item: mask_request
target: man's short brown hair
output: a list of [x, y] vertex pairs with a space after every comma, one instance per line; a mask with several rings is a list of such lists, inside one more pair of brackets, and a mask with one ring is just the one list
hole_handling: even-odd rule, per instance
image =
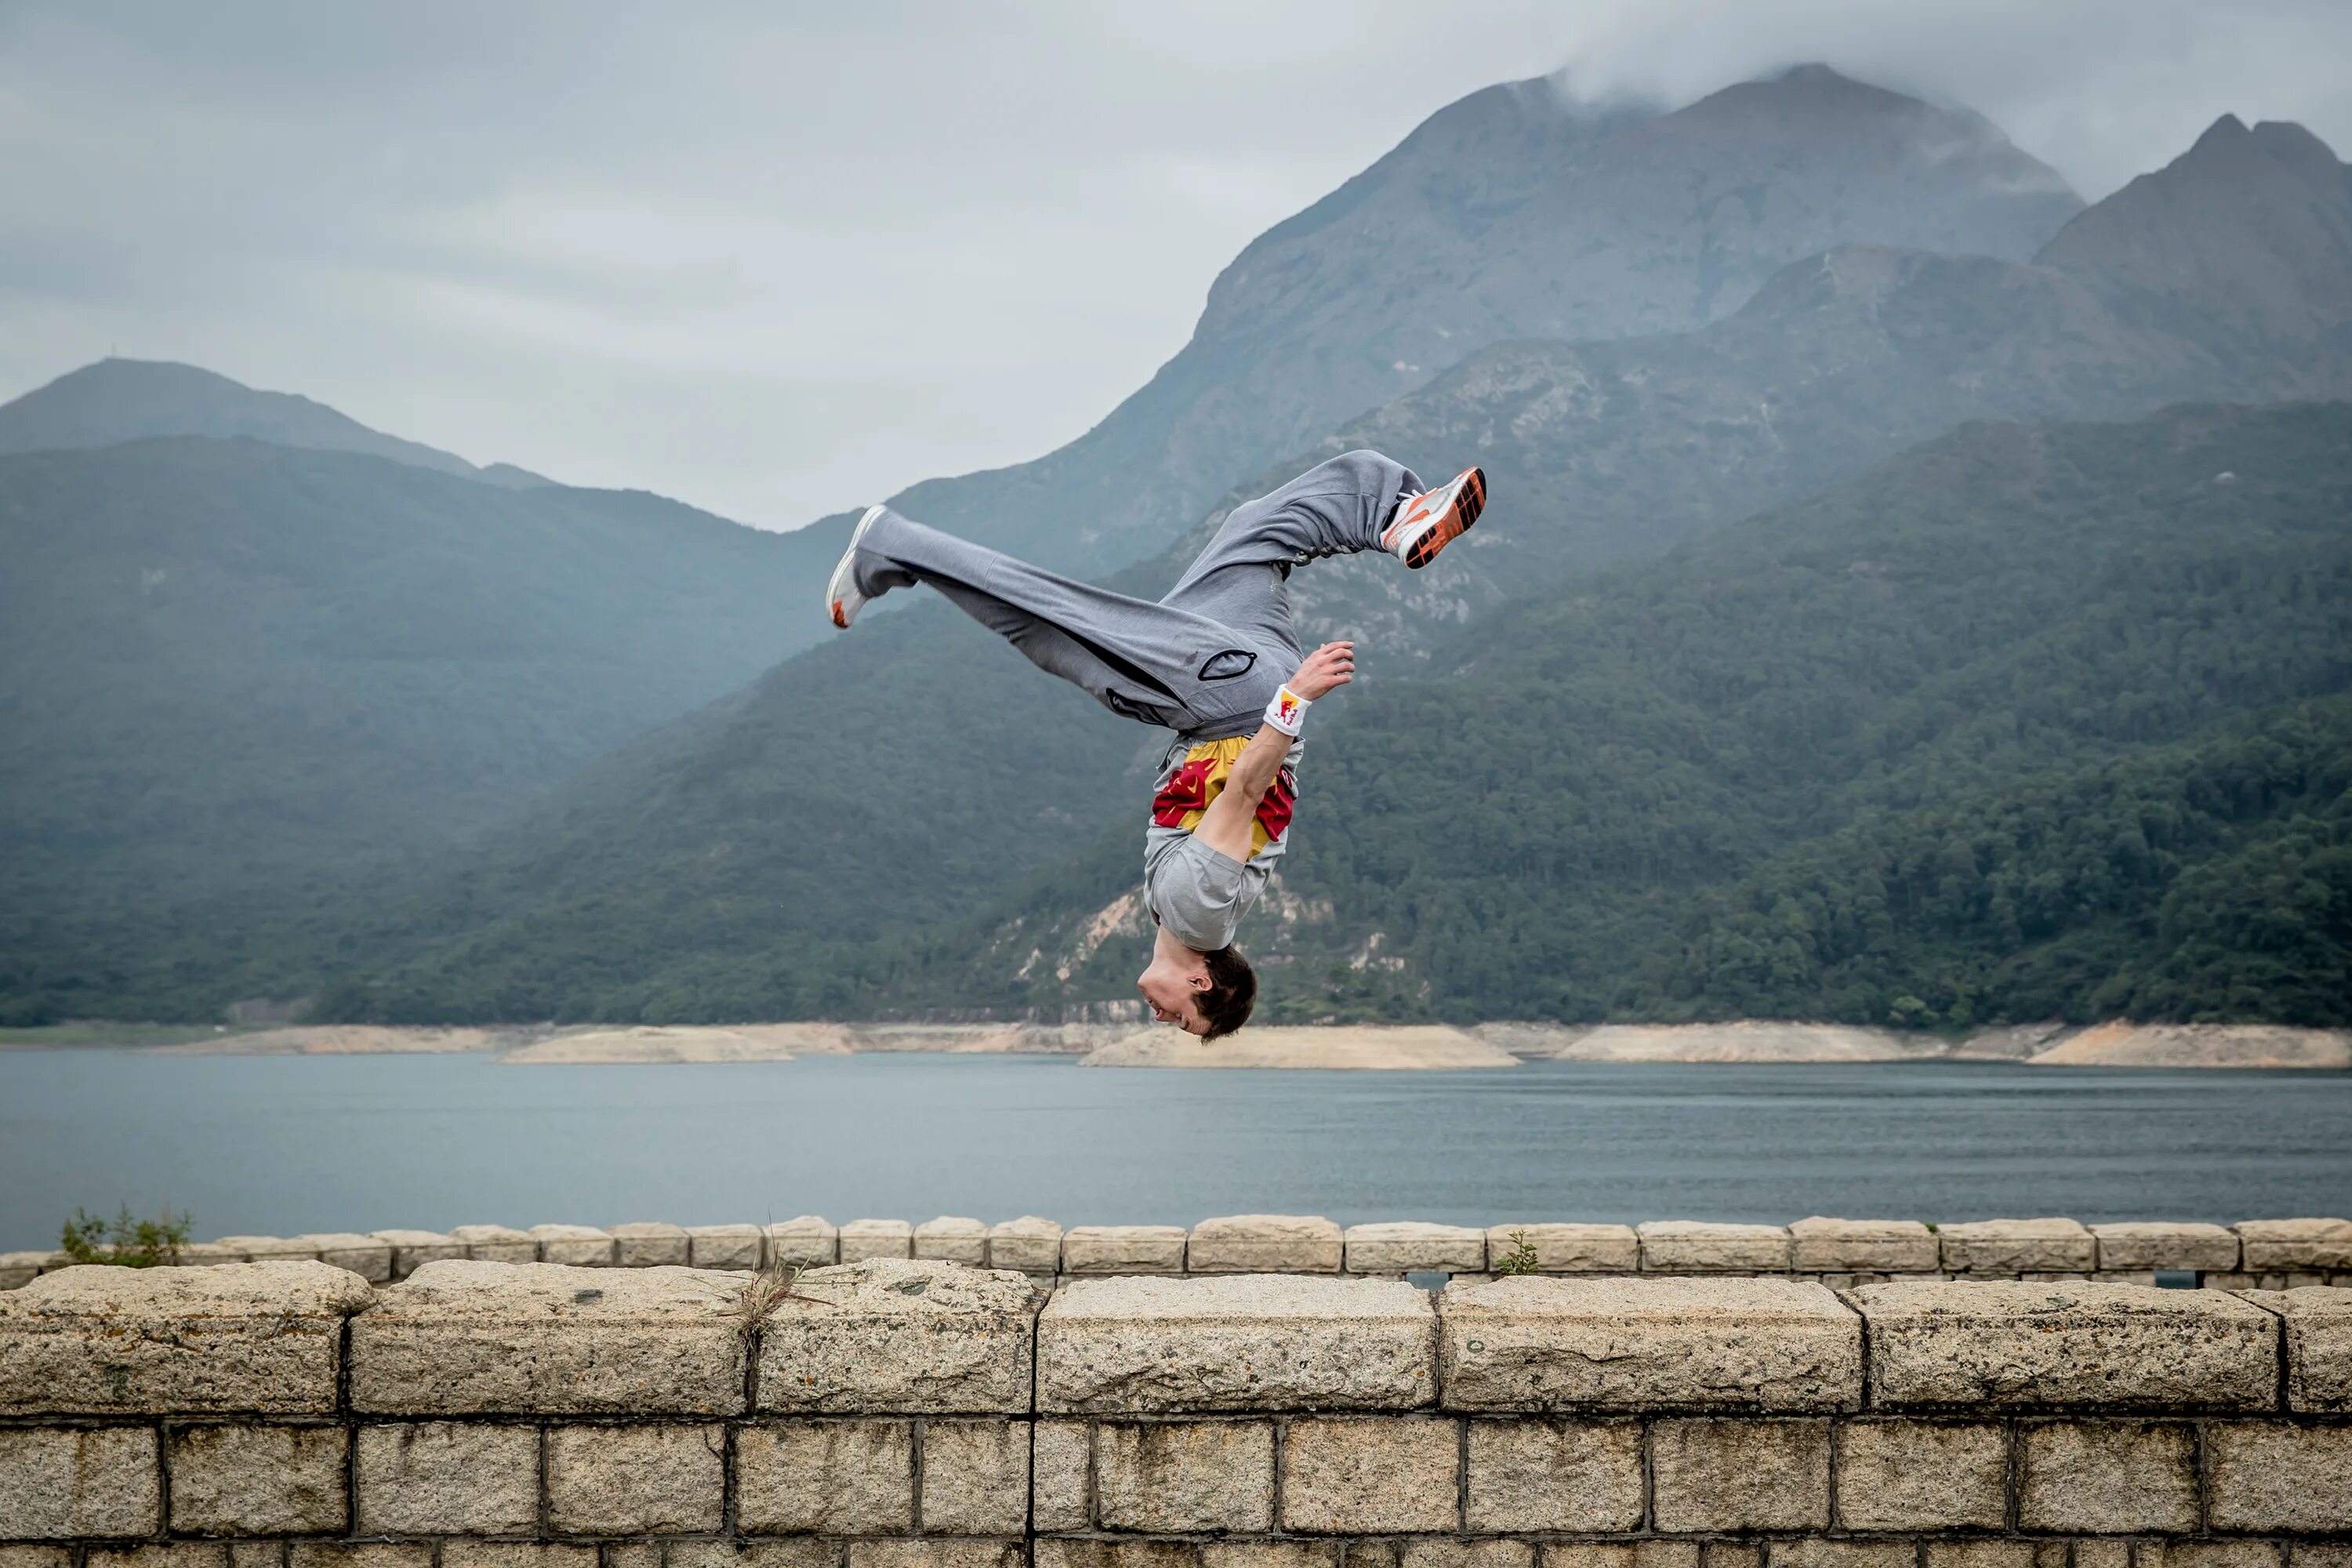
[[1209, 1026], [1202, 1037], [1204, 1044], [1233, 1033], [1247, 1023], [1254, 1006], [1257, 984], [1253, 966], [1231, 945], [1202, 955], [1213, 985], [1196, 995], [1196, 1007]]

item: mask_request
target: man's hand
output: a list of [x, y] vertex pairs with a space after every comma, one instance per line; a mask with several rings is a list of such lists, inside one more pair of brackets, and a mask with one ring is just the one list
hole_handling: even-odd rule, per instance
[[1336, 641], [1324, 644], [1308, 656], [1286, 684], [1291, 691], [1310, 702], [1320, 699], [1329, 691], [1351, 681], [1354, 667], [1354, 644], [1350, 641]]

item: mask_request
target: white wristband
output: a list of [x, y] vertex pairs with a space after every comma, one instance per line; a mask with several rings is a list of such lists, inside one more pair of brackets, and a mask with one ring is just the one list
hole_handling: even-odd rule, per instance
[[1307, 710], [1311, 705], [1310, 700], [1297, 694], [1286, 685], [1280, 689], [1266, 709], [1263, 721], [1267, 725], [1295, 738], [1300, 733]]

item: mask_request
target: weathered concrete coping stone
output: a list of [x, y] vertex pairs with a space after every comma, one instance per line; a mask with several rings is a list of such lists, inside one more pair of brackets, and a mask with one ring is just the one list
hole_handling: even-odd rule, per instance
[[1643, 1272], [1783, 1273], [1789, 1269], [1790, 1234], [1780, 1226], [1685, 1221], [1647, 1222], [1635, 1227], [1641, 1243], [1642, 1268]]
[[518, 1263], [539, 1261], [539, 1240], [529, 1232], [497, 1224], [468, 1224], [452, 1227], [452, 1237], [466, 1244], [468, 1257], [477, 1260]]
[[308, 1238], [259, 1236], [235, 1236], [216, 1238], [213, 1245], [236, 1253], [242, 1261], [314, 1260], [318, 1259], [318, 1250]]
[[961, 1216], [940, 1216], [914, 1226], [912, 1239], [915, 1258], [961, 1263], [974, 1268], [986, 1267], [989, 1227], [979, 1219]]
[[1863, 1391], [1863, 1321], [1818, 1283], [1783, 1279], [1671, 1278], [1553, 1279], [1522, 1277], [1449, 1283], [1440, 1299], [1442, 1373], [1444, 1407], [1470, 1411], [1637, 1410], [1662, 1407], [1769, 1411], [1842, 1411], [1860, 1408]]
[[468, 1245], [451, 1235], [420, 1230], [394, 1229], [372, 1232], [373, 1239], [383, 1242], [393, 1249], [392, 1268], [394, 1278], [404, 1278], [426, 1262], [469, 1257]]
[[513, 1414], [738, 1414], [743, 1409], [746, 1342], [740, 1314], [745, 1280], [740, 1276], [661, 1266], [624, 1271], [547, 1264], [512, 1265], [466, 1260], [428, 1263], [406, 1282], [379, 1293], [373, 1306], [352, 1320], [351, 1397], [354, 1407], [368, 1413], [417, 1415]]
[[989, 1234], [989, 1263], [992, 1268], [1016, 1269], [1028, 1274], [1050, 1276], [1059, 1271], [1065, 1229], [1059, 1223], [1032, 1215], [992, 1226]]
[[2240, 1292], [2247, 1300], [2279, 1314], [2284, 1321], [2288, 1408], [2301, 1413], [2352, 1413], [2352, 1289], [2335, 1287], [2305, 1287], [2287, 1290]]
[[2047, 1272], [2088, 1272], [2096, 1267], [2095, 1239], [2084, 1226], [2069, 1217], [2000, 1219], [1945, 1225], [1939, 1230], [1943, 1268], [1953, 1273], [2002, 1276]]
[[615, 1256], [615, 1243], [610, 1234], [601, 1229], [582, 1225], [562, 1224], [543, 1224], [531, 1226], [530, 1232], [538, 1243], [541, 1259], [550, 1264], [575, 1267], [611, 1267]]
[[1380, 1222], [1349, 1226], [1344, 1236], [1346, 1271], [1365, 1274], [1433, 1271], [1476, 1273], [1486, 1268], [1486, 1234], [1481, 1228], [1422, 1222]]
[[352, 1271], [372, 1284], [388, 1283], [392, 1277], [393, 1247], [371, 1236], [351, 1233], [321, 1233], [300, 1236], [290, 1239], [315, 1252], [320, 1261]]
[[2239, 1237], [2227, 1228], [2212, 1224], [2135, 1222], [2092, 1225], [2089, 1228], [2096, 1241], [2097, 1268], [2104, 1271], [2178, 1270], [2231, 1272], [2239, 1268]]
[[1641, 1252], [1639, 1238], [1632, 1226], [1613, 1224], [1579, 1223], [1501, 1224], [1486, 1229], [1490, 1268], [1497, 1265], [1518, 1246], [1521, 1237], [1535, 1250], [1538, 1273], [1583, 1273], [1630, 1274], [1639, 1269]]
[[1814, 1216], [1799, 1221], [1789, 1227], [1791, 1243], [1790, 1268], [1801, 1273], [1840, 1273], [1853, 1272], [1935, 1274], [1941, 1267], [1937, 1236], [1923, 1223], [1916, 1220], [1863, 1220]]
[[1069, 1229], [1063, 1237], [1063, 1270], [1071, 1275], [1175, 1274], [1183, 1271], [1187, 1230], [1178, 1226], [1081, 1226]]
[[765, 1252], [763, 1234], [758, 1226], [745, 1223], [687, 1226], [689, 1242], [689, 1266], [701, 1269], [754, 1270], [761, 1267]]
[[633, 1268], [670, 1266], [685, 1267], [690, 1264], [690, 1237], [683, 1226], [663, 1222], [629, 1222], [606, 1227], [614, 1243], [616, 1264], [621, 1267]]
[[2262, 1309], [2222, 1291], [2161, 1290], [2141, 1285], [2101, 1282], [1948, 1281], [1889, 1283], [1862, 1287], [1847, 1294], [1869, 1324], [1873, 1403], [1884, 1406], [1950, 1405], [2196, 1406], [2226, 1409], [2263, 1409], [2275, 1405], [2278, 1374], [2277, 1322]]
[[1337, 1223], [1321, 1216], [1245, 1215], [1204, 1219], [1191, 1229], [1184, 1266], [1193, 1273], [1339, 1273], [1342, 1263], [1342, 1234]]
[[1402, 1281], [1297, 1275], [1250, 1275], [1172, 1279], [1141, 1276], [1070, 1280], [1057, 1290], [1038, 1321], [1038, 1409], [1051, 1413], [1139, 1413], [1284, 1410], [1406, 1410], [1428, 1407], [1435, 1398], [1435, 1318], [1427, 1294]]
[[2231, 1227], [2241, 1239], [2244, 1271], [2251, 1273], [2352, 1270], [2352, 1222], [2338, 1217], [2245, 1221]]
[[353, 1273], [314, 1261], [299, 1260], [185, 1268], [77, 1266], [48, 1273], [0, 1299], [0, 1415], [211, 1414], [324, 1415], [334, 1412], [343, 1320], [370, 1302], [374, 1293]]
[[772, 1265], [787, 1268], [828, 1267], [839, 1260], [837, 1226], [818, 1215], [803, 1215], [765, 1226], [768, 1259]]
[[762, 1412], [932, 1414], [1026, 1413], [1030, 1407], [1034, 1348], [1033, 1288], [1024, 1276], [933, 1260], [875, 1258], [805, 1273], [761, 1324], [756, 1405]]
[[913, 1225], [904, 1220], [867, 1218], [852, 1220], [839, 1228], [839, 1259], [845, 1265], [873, 1258], [906, 1259], [912, 1257]]

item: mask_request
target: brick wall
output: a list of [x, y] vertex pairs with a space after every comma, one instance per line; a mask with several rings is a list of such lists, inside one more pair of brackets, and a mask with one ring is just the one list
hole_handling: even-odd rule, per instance
[[741, 1272], [436, 1260], [387, 1289], [312, 1260], [152, 1270], [67, 1268], [0, 1299], [0, 1568], [2352, 1568], [2352, 1289], [2177, 1292], [2109, 1282], [1896, 1281], [1838, 1292], [1800, 1279], [1591, 1277], [1458, 1279], [1435, 1295], [1388, 1279], [1248, 1273], [1069, 1279], [1049, 1293], [1021, 1274], [898, 1258], [816, 1270], [761, 1314]]

